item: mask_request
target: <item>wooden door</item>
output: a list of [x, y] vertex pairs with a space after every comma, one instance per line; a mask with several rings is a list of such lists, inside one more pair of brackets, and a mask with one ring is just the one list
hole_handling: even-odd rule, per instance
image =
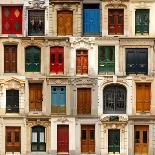
[[97, 4], [84, 4], [83, 9], [84, 7], [83, 14], [83, 31], [84, 35], [99, 35], [100, 33], [100, 12], [99, 5]]
[[6, 143], [5, 147], [6, 151], [4, 152], [21, 152], [21, 128], [19, 127], [6, 127], [5, 140], [5, 145]]
[[138, 33], [142, 34], [143, 36], [144, 33], [147, 34], [149, 33], [149, 9], [137, 9], [135, 13], [135, 25], [136, 23], [135, 28], [135, 32]]
[[91, 114], [91, 89], [89, 88], [78, 88], [77, 91], [77, 113], [80, 114]]
[[57, 125], [57, 152], [65, 152], [65, 153], [69, 152], [69, 125]]
[[145, 125], [140, 126], [136, 125], [134, 128], [134, 149], [135, 155], [148, 155], [149, 139], [149, 126]]
[[151, 84], [149, 83], [137, 83], [136, 86], [136, 112], [150, 112], [151, 98]]
[[88, 74], [88, 51], [82, 50], [84, 51], [79, 51], [79, 49], [76, 53], [76, 73], [78, 74], [82, 74], [80, 75], [84, 74]]
[[82, 125], [81, 128], [81, 152], [84, 153], [95, 153], [95, 125]]
[[5, 34], [22, 34], [22, 14], [23, 10], [22, 6], [2, 6], [2, 33]]
[[17, 46], [15, 45], [5, 45], [4, 48], [4, 72], [7, 73], [16, 73], [17, 71]]
[[108, 33], [112, 35], [119, 34], [117, 35], [122, 35], [124, 32], [124, 10], [122, 9], [109, 9], [108, 12]]
[[64, 51], [63, 47], [51, 47], [50, 54], [50, 72], [58, 74], [59, 73], [63, 73], [64, 71]]
[[32, 111], [42, 111], [42, 84], [38, 83], [30, 83], [29, 86], [29, 110]]
[[52, 86], [51, 91], [51, 113], [61, 114], [65, 114], [66, 112], [66, 88], [63, 86], [58, 86], [56, 87]]
[[73, 12], [71, 11], [67, 11], [68, 10], [64, 11], [58, 11], [57, 14], [57, 31], [58, 35], [64, 36], [67, 35], [72, 35], [73, 33]]

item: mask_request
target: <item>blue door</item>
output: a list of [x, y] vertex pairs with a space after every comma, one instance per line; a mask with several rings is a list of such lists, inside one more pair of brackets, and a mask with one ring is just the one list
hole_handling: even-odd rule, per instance
[[99, 5], [97, 4], [84, 4], [83, 9], [84, 7], [83, 14], [83, 31], [84, 35], [99, 35], [100, 33], [100, 12]]
[[56, 114], [60, 114], [58, 113], [62, 114], [65, 114], [66, 112], [66, 88], [63, 86], [57, 86], [59, 87], [52, 86], [51, 89], [51, 113]]

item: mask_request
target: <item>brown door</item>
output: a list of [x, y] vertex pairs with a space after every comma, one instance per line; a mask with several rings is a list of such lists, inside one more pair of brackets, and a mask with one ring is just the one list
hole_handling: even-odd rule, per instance
[[120, 35], [124, 33], [124, 10], [122, 9], [109, 9], [108, 12], [108, 33], [112, 35], [116, 34]]
[[57, 16], [57, 25], [58, 35], [63, 35], [61, 36], [68, 35], [72, 35], [73, 33], [73, 12], [71, 11], [58, 11]]
[[42, 111], [42, 84], [38, 83], [30, 83], [29, 86], [29, 110], [32, 111]]
[[76, 56], [76, 73], [79, 74], [88, 74], [88, 51], [82, 50], [84, 51], [77, 51]]
[[149, 83], [137, 83], [136, 86], [136, 111], [139, 112], [150, 112], [151, 98], [151, 84]]
[[77, 91], [77, 113], [80, 114], [91, 114], [91, 89], [89, 88], [78, 88]]
[[8, 45], [4, 46], [4, 72], [7, 73], [16, 73], [17, 71], [17, 46], [15, 45]]
[[58, 125], [57, 128], [57, 152], [67, 152], [65, 153], [69, 152], [69, 126], [67, 125]]
[[149, 137], [149, 126], [145, 125], [141, 125], [143, 126], [136, 125], [134, 128], [134, 145], [135, 155], [148, 155], [148, 151]]
[[81, 128], [81, 152], [84, 153], [95, 153], [95, 125], [82, 125]]
[[6, 152], [21, 152], [21, 128], [19, 127], [6, 127], [6, 133], [5, 137], [6, 147]]

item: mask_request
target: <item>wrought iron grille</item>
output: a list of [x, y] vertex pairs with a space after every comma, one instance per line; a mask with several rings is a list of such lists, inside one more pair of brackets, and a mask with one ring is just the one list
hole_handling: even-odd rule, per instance
[[117, 85], [110, 85], [106, 87], [103, 91], [103, 112], [109, 114], [109, 113], [116, 114], [126, 113], [126, 94], [127, 96], [126, 88], [124, 86], [116, 84]]

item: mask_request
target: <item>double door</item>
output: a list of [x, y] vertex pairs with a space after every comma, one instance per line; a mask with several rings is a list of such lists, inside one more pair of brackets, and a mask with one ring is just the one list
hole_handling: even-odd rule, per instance
[[81, 152], [84, 153], [95, 153], [95, 125], [82, 125], [81, 128]]
[[134, 149], [135, 155], [148, 155], [149, 137], [149, 126], [145, 125], [141, 125], [140, 127], [140, 125], [136, 125], [134, 128]]

